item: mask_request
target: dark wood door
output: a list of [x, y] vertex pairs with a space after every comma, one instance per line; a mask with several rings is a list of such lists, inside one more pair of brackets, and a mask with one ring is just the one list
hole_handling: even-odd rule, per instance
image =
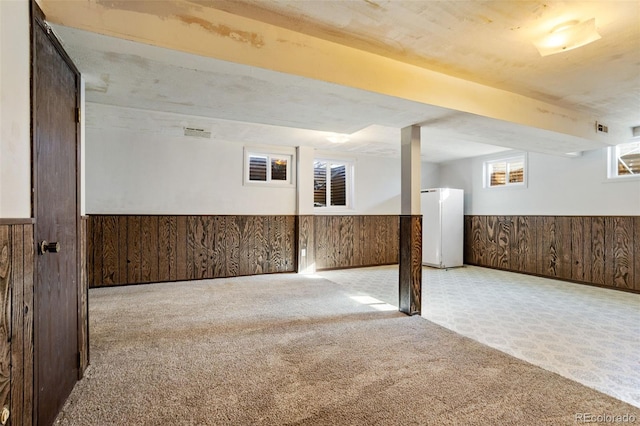
[[[76, 109], [78, 105], [78, 88], [79, 74], [43, 20], [36, 6], [33, 8], [33, 92], [34, 184], [35, 239], [37, 252], [36, 261], [34, 329], [35, 419], [37, 425], [51, 425], [78, 379], [78, 306], [77, 302], [78, 286], [78, 132]], [[44, 241], [58, 244], [59, 252], [52, 243], [44, 252], [39, 244]]]

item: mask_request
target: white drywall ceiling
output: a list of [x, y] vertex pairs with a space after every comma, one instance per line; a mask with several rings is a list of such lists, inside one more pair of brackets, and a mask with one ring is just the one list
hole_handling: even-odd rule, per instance
[[[354, 150], [375, 155], [398, 155], [400, 127], [423, 122], [423, 158], [429, 161], [442, 161], [510, 149], [518, 149], [558, 154], [593, 149], [601, 145], [577, 138], [310, 79], [246, 66], [56, 25], [55, 30], [86, 79], [89, 108], [87, 126], [123, 126], [135, 129], [148, 120], [150, 128], [169, 132], [179, 130], [183, 123], [203, 122], [218, 139], [291, 145], [308, 144], [324, 149]], [[355, 2], [339, 1], [317, 2], [268, 1], [203, 2], [175, 1], [189, 7], [214, 7], [397, 59], [536, 98], [630, 127], [640, 122], [640, 32], [638, 2], [461, 2]], [[596, 13], [601, 40], [575, 51], [541, 58], [530, 41], [554, 21], [567, 18], [589, 18]], [[324, 139], [328, 132], [351, 133], [351, 142], [333, 146]], [[136, 2], [136, 8], [153, 14], [154, 2]], [[130, 7], [128, 2], [108, 2], [113, 7]]]

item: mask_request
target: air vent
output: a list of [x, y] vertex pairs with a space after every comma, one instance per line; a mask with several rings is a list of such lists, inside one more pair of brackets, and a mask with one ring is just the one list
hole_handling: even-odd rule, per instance
[[598, 122], [596, 122], [596, 131], [600, 133], [608, 133], [608, 126]]
[[184, 135], [186, 136], [203, 138], [210, 139], [211, 137], [211, 132], [204, 129], [191, 127], [184, 127]]

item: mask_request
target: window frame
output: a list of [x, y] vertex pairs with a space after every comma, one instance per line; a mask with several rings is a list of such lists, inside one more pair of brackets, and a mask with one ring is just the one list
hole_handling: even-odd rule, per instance
[[[321, 157], [314, 157], [313, 162], [314, 166], [313, 167], [314, 173], [313, 182], [315, 185], [315, 162], [323, 162], [327, 163], [326, 172], [327, 189], [326, 193], [325, 206], [315, 206], [315, 195], [314, 198], [314, 211], [319, 213], [324, 212], [332, 212], [349, 211], [354, 209], [354, 199], [353, 201], [355, 175], [354, 168], [354, 161], [345, 159]], [[345, 165], [345, 206], [338, 205], [338, 206], [331, 205], [331, 182], [330, 171], [332, 165]]]
[[[523, 189], [528, 187], [528, 157], [527, 153], [513, 153], [508, 155], [487, 159], [483, 161], [483, 188], [492, 190], [497, 189]], [[505, 183], [501, 185], [491, 185], [491, 169], [494, 164], [498, 164], [503, 162], [505, 165]], [[508, 166], [512, 163], [519, 162], [521, 161], [523, 165], [522, 182], [509, 182], [509, 177], [510, 171]]]
[[[295, 174], [296, 170], [295, 165], [296, 164], [295, 151], [291, 150], [274, 148], [260, 147], [244, 147], [243, 178], [243, 185], [248, 186], [286, 187], [295, 187]], [[267, 171], [266, 181], [250, 180], [250, 159], [253, 157], [265, 157], [267, 160], [267, 164], [266, 173]], [[277, 160], [282, 159], [287, 161], [286, 170], [286, 180], [271, 180], [271, 168], [272, 160]]]
[[614, 182], [620, 182], [636, 180], [640, 180], [640, 173], [627, 175], [619, 175], [618, 170], [619, 148], [622, 146], [634, 144], [639, 144], [638, 149], [640, 149], [640, 139], [633, 138], [635, 139], [621, 144], [610, 146], [606, 148], [607, 152], [606, 159], [607, 157], [607, 180]]

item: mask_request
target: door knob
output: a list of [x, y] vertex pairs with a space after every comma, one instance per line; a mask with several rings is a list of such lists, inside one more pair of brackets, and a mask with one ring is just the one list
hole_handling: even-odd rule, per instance
[[10, 412], [8, 407], [6, 406], [4, 406], [0, 414], [0, 425], [6, 425], [8, 421], [10, 416]]
[[43, 241], [39, 243], [39, 254], [43, 255], [47, 252], [54, 253], [58, 253], [60, 250], [60, 243], [58, 242], [51, 242]]

